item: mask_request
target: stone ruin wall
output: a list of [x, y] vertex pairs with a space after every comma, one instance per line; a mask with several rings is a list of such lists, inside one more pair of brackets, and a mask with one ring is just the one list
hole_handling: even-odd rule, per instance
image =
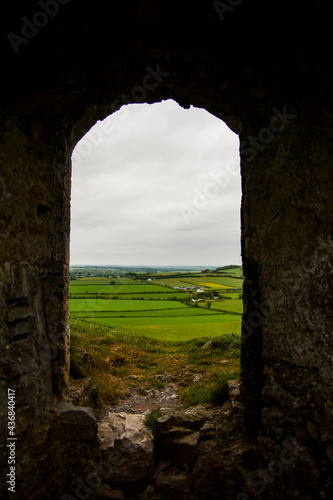
[[[157, 88], [146, 93], [146, 103], [172, 97], [185, 107], [191, 104], [207, 109], [223, 120], [240, 135], [242, 163], [242, 250], [245, 280], [242, 361], [243, 398], [246, 430], [255, 439], [259, 457], [279, 457], [287, 440], [303, 451], [294, 465], [284, 473], [285, 484], [303, 486], [305, 492], [322, 489], [324, 496], [332, 491], [333, 380], [332, 373], [332, 198], [330, 194], [333, 133], [331, 124], [332, 102], [329, 96], [329, 83], [325, 78], [325, 52], [320, 45], [318, 23], [327, 24], [310, 2], [303, 3], [303, 20], [290, 8], [288, 13], [295, 32], [280, 30], [275, 3], [264, 11], [240, 6], [222, 25], [215, 12], [199, 6], [189, 11], [176, 6], [177, 18], [171, 8], [157, 10], [148, 1], [142, 10], [112, 12], [113, 23], [126, 21], [126, 37], [109, 39], [102, 30], [102, 44], [96, 41], [96, 31], [102, 20], [97, 12], [90, 17], [89, 28], [69, 40], [67, 32], [74, 15], [86, 26], [87, 13], [83, 7], [79, 14], [74, 2], [59, 20], [33, 40], [13, 63], [7, 47], [3, 58], [9, 69], [1, 85], [5, 90], [1, 114], [0, 198], [1, 214], [0, 228], [1, 436], [6, 435], [7, 387], [17, 390], [17, 430], [22, 437], [21, 469], [35, 471], [41, 446], [45, 462], [49, 461], [47, 424], [55, 399], [60, 400], [66, 389], [69, 359], [68, 304], [68, 269], [70, 173], [70, 154], [77, 141], [95, 122], [115, 110], [114, 100], [143, 82], [148, 64], [155, 69], [159, 63], [169, 75]], [[305, 41], [305, 27], [314, 33], [319, 48], [312, 52]], [[274, 33], [268, 45], [255, 33], [271, 33], [262, 28], [270, 21]], [[249, 137], [259, 139], [260, 149], [249, 152]], [[285, 107], [288, 119], [271, 121]], [[20, 76], [25, 70], [31, 77], [24, 85]], [[116, 39], [119, 53], [111, 49]], [[295, 42], [301, 36], [303, 47]]]

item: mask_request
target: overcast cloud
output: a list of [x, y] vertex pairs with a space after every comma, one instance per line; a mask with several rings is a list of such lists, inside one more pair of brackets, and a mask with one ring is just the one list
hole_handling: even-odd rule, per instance
[[125, 106], [102, 122], [98, 122], [76, 146], [72, 158], [73, 163], [71, 213], [71, 265], [189, 265], [218, 266], [241, 263], [240, 252], [240, 202], [241, 194], [239, 164], [239, 139], [223, 122], [204, 110], [192, 107], [186, 111], [171, 99], [154, 105], [136, 104]]

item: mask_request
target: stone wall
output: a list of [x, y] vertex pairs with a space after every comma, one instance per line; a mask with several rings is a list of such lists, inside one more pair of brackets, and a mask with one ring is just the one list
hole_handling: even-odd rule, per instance
[[[242, 367], [244, 380], [243, 399], [248, 402], [246, 419], [251, 430], [261, 431], [259, 439], [265, 455], [278, 457], [286, 438], [304, 448], [296, 464], [303, 476], [298, 488], [312, 499], [322, 487], [331, 483], [332, 460], [331, 447], [333, 416], [332, 395], [333, 391], [331, 319], [332, 299], [332, 227], [327, 218], [328, 213], [332, 213], [332, 201], [329, 194], [329, 172], [327, 167], [331, 159], [329, 151], [319, 138], [328, 123], [313, 114], [308, 117], [301, 110], [289, 108], [288, 114], [293, 115], [284, 130], [274, 136], [274, 141], [266, 146], [253, 163], [243, 158], [243, 222], [242, 241], [246, 279], [245, 290], [247, 297], [256, 298], [256, 306], [246, 306], [243, 327]], [[295, 463], [290, 470], [284, 472], [286, 484], [295, 484]], [[258, 386], [252, 387], [256, 379], [263, 387], [261, 404], [253, 404], [259, 397]], [[253, 266], [258, 270], [258, 280], [253, 273]], [[317, 131], [308, 125], [316, 122]], [[261, 348], [262, 360], [258, 357]]]
[[[187, 108], [191, 103], [215, 114], [240, 135], [242, 163], [242, 251], [245, 277], [242, 363], [243, 401], [245, 405], [245, 430], [257, 442], [258, 460], [264, 469], [283, 449], [284, 443], [291, 440], [303, 453], [283, 474], [283, 484], [275, 480], [270, 488], [283, 488], [283, 498], [292, 498], [300, 488], [304, 499], [321, 489], [320, 498], [328, 498], [332, 489], [330, 474], [332, 451], [332, 293], [332, 197], [330, 193], [332, 152], [332, 104], [329, 68], [331, 27], [326, 2], [229, 2], [227, 11], [216, 10], [211, 2], [169, 2], [163, 5], [147, 0], [132, 7], [106, 2], [99, 7], [74, 0], [59, 5], [59, 12], [14, 51], [6, 33], [23, 34], [21, 18], [33, 19], [40, 6], [31, 1], [17, 2], [8, 11], [3, 32], [5, 43], [1, 48], [0, 155], [0, 251], [1, 413], [2, 437], [6, 436], [6, 393], [8, 386], [17, 390], [19, 476], [33, 488], [40, 447], [47, 450], [49, 431], [45, 430], [56, 398], [62, 399], [68, 374], [68, 261], [70, 202], [70, 154], [77, 141], [93, 124], [128, 102], [154, 102], [171, 97]], [[1, 478], [6, 467], [7, 451], [3, 440]], [[45, 450], [43, 465], [52, 458]]]

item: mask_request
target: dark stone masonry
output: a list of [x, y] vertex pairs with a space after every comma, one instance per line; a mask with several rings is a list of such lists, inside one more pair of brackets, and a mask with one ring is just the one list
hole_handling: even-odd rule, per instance
[[[0, 166], [0, 424], [1, 428], [0, 497], [27, 500], [78, 498], [76, 478], [86, 478], [102, 460], [94, 417], [89, 409], [71, 409], [63, 402], [68, 391], [69, 363], [68, 290], [71, 154], [78, 140], [96, 123], [129, 102], [152, 103], [171, 98], [187, 109], [192, 104], [217, 116], [239, 135], [243, 197], [241, 210], [244, 298], [241, 400], [245, 412], [232, 441], [230, 435], [231, 420], [213, 432], [211, 448], [205, 443], [204, 430], [194, 432], [211, 461], [197, 460], [192, 454], [188, 486], [182, 491], [186, 466], [174, 477], [174, 490], [164, 487], [165, 469], [158, 471], [159, 490], [147, 489], [145, 498], [228, 499], [329, 499], [333, 497], [333, 351], [332, 298], [332, 155], [333, 151], [331, 59], [332, 39], [330, 4], [325, 1], [189, 1], [93, 2], [74, 0], [23, 1], [7, 3], [1, 29]], [[8, 389], [15, 390], [16, 430], [16, 493], [8, 492]], [[211, 458], [227, 436], [223, 474]], [[121, 498], [122, 492], [112, 492], [108, 485], [102, 485], [98, 498]], [[83, 428], [81, 437], [75, 422]]]

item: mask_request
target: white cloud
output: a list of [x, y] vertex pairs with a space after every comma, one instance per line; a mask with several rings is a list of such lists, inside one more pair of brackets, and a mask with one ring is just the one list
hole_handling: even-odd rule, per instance
[[[103, 124], [97, 123], [78, 144], [73, 153], [71, 244], [71, 264], [112, 265], [223, 265], [240, 262], [240, 204], [239, 139], [223, 122], [204, 110], [192, 107], [186, 111], [173, 101], [169, 100], [152, 105], [141, 104], [126, 106], [106, 119], [109, 133], [101, 132]], [[185, 217], [181, 206], [187, 206], [190, 214]]]

